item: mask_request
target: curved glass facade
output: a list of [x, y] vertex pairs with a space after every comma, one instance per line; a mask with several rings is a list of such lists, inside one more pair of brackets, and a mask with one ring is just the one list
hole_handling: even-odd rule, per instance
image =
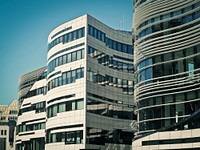
[[133, 29], [135, 34], [134, 53], [135, 57], [134, 62], [136, 69], [135, 75], [137, 78], [137, 82], [135, 86], [135, 99], [137, 103], [138, 123], [139, 130], [138, 134], [154, 131], [160, 128], [166, 127], [183, 119], [187, 118], [200, 107], [200, 38], [200, 0], [192, 1], [187, 1], [183, 0], [177, 1], [166, 1], [152, 0], [146, 1], [138, 0], [135, 4]]

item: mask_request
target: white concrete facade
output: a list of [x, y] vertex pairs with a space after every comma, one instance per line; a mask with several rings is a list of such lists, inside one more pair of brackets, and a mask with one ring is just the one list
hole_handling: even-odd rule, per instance
[[[133, 58], [131, 34], [130, 32], [120, 31], [115, 30], [105, 25], [99, 21], [88, 15], [84, 15], [61, 25], [54, 29], [50, 34], [48, 38], [49, 50], [47, 55], [48, 65], [48, 73], [47, 78], [48, 90], [46, 98], [47, 98], [47, 121], [46, 125], [47, 135], [47, 142], [45, 146], [45, 150], [64, 149], [76, 150], [79, 149], [108, 149], [112, 147], [120, 147], [124, 149], [130, 149], [130, 145], [127, 145], [126, 142], [121, 139], [118, 144], [122, 144], [122, 146], [113, 145], [106, 144], [109, 140], [106, 141], [104, 137], [113, 134], [113, 130], [127, 135], [131, 131], [130, 124], [133, 118], [133, 75], [131, 71], [133, 71]], [[104, 40], [109, 38], [112, 41], [119, 42], [121, 52], [110, 48]], [[122, 64], [121, 69], [114, 69], [113, 64], [109, 64], [111, 56], [115, 62], [118, 61]], [[119, 83], [119, 85], [105, 78], [110, 78], [112, 75]], [[105, 56], [109, 59], [106, 61], [99, 60]], [[97, 37], [89, 31], [94, 29]], [[114, 112], [111, 117], [108, 113], [110, 111]], [[73, 78], [74, 69], [76, 72], [76, 77]], [[120, 112], [121, 116], [113, 114]], [[81, 68], [82, 75], [78, 75]], [[124, 114], [127, 118], [123, 118], [123, 110]], [[79, 53], [81, 50], [81, 55], [79, 59]], [[94, 80], [95, 76], [99, 79]], [[125, 85], [121, 84], [124, 80]], [[128, 49], [129, 48], [130, 54], [128, 54]], [[114, 67], [118, 67], [116, 63]], [[123, 132], [117, 130], [125, 130]], [[127, 52], [122, 52], [123, 50]]]
[[23, 93], [23, 98], [19, 98], [21, 102], [21, 106], [20, 109], [17, 123], [16, 142], [16, 149], [19, 150], [31, 149], [32, 150], [40, 150], [44, 149], [45, 139], [45, 135], [46, 113], [46, 106], [45, 108], [46, 102], [46, 78], [45, 71], [46, 67], [44, 67], [39, 69], [39, 73], [38, 70], [32, 72], [31, 74], [29, 73], [21, 77], [21, 81], [22, 81], [19, 86], [20, 87], [24, 87], [19, 90], [24, 90], [23, 88], [27, 88], [26, 84], [29, 83], [29, 78], [25, 76], [37, 76], [31, 86], [28, 91], [24, 95]]
[[[133, 113], [134, 108], [133, 101], [133, 58], [132, 39], [131, 32], [114, 30], [92, 17], [86, 14], [63, 24], [54, 29], [49, 35], [48, 39], [47, 70], [42, 68], [22, 76], [20, 80], [19, 93], [20, 100], [22, 104], [20, 109], [20, 113], [17, 125], [18, 129], [16, 142], [17, 146], [17, 150], [31, 149], [32, 150], [43, 150], [68, 149], [72, 150], [85, 149], [116, 149], [130, 150], [133, 135], [130, 125], [132, 121], [135, 117]], [[45, 101], [45, 112], [37, 112], [36, 105]], [[37, 147], [38, 139], [42, 139], [43, 143], [45, 137], [45, 143], [42, 147]], [[47, 73], [45, 78], [39, 79], [43, 72]], [[45, 88], [45, 92], [41, 93], [41, 88]], [[34, 129], [39, 124], [41, 129]], [[45, 125], [41, 127], [40, 123], [45, 123]], [[31, 82], [27, 80], [31, 77]]]

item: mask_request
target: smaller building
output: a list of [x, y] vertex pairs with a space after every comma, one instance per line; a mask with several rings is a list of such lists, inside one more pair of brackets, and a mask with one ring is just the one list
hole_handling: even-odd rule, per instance
[[43, 67], [25, 74], [20, 77], [19, 82], [19, 91], [18, 91], [20, 106], [17, 123], [16, 132], [16, 150], [44, 150], [45, 142], [45, 133], [46, 111], [46, 107], [45, 109], [46, 103], [46, 67]]
[[13, 100], [8, 106], [6, 105], [0, 105], [0, 149], [3, 150], [14, 150], [15, 148], [15, 143], [14, 145], [15, 137], [15, 129], [17, 117], [18, 114], [19, 104], [17, 100]]

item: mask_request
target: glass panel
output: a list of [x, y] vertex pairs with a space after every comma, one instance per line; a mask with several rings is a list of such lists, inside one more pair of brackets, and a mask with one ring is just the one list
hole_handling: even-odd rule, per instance
[[65, 103], [61, 103], [60, 105], [59, 103], [59, 112], [65, 112], [66, 110], [65, 111], [66, 106]]
[[75, 82], [76, 76], [76, 70], [74, 70], [72, 71], [71, 82]]
[[164, 54], [164, 61], [168, 61], [174, 59], [172, 57], [172, 53], [166, 53], [168, 54]]
[[83, 109], [84, 107], [84, 103], [82, 99], [81, 101], [77, 101], [77, 110]]
[[71, 82], [71, 72], [66, 72], [66, 78], [67, 76], [66, 84], [72, 83]]
[[71, 111], [72, 109], [72, 102], [70, 100], [68, 103], [67, 101], [66, 109], [67, 111]]
[[53, 106], [53, 116], [56, 116], [57, 114], [57, 105]]
[[67, 76], [66, 75], [68, 74], [64, 73], [62, 74], [63, 84], [64, 86], [66, 83]]
[[77, 69], [76, 72], [76, 76], [77, 80], [79, 78], [81, 78], [81, 69]]
[[59, 66], [63, 64], [63, 62], [62, 57], [59, 57]]
[[67, 61], [68, 63], [71, 62], [71, 54], [70, 52], [67, 56]]
[[63, 58], [63, 64], [66, 64], [67, 62], [67, 55], [64, 55]]
[[68, 36], [68, 42], [72, 41], [72, 33], [69, 33]]
[[77, 60], [81, 59], [81, 50], [80, 50], [78, 51], [77, 52]]
[[73, 52], [72, 55], [72, 62], [75, 61], [76, 61], [76, 52]]

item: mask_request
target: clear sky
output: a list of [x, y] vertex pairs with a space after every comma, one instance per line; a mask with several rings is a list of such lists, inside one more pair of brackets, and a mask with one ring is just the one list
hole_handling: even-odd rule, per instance
[[21, 75], [46, 65], [47, 41], [48, 34], [52, 30], [59, 25], [72, 19], [87, 13], [111, 27], [117, 29], [122, 29], [122, 25], [120, 28], [120, 21], [124, 20], [124, 30], [128, 30], [131, 31], [132, 21], [132, 13], [133, 9], [132, 2], [134, 0], [0, 0], [0, 105], [5, 105], [10, 103], [14, 99], [18, 98], [17, 91], [18, 93], [18, 80]]

